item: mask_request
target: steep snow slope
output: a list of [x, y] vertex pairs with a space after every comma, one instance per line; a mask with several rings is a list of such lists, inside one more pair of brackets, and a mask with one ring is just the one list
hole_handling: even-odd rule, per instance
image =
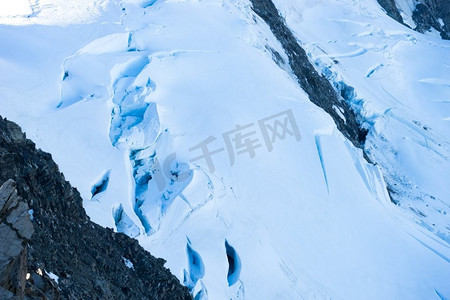
[[450, 61], [450, 42], [421, 35], [385, 17], [375, 1], [355, 4], [340, 4], [339, 9], [330, 5], [308, 3], [308, 5], [290, 5], [283, 1], [275, 1], [288, 22], [321, 72], [339, 87], [346, 86], [349, 100], [361, 115], [370, 129], [365, 148], [371, 159], [380, 165], [390, 189], [392, 198], [413, 219], [448, 242], [450, 241], [450, 221], [447, 215], [450, 205], [450, 134], [449, 114], [450, 84], [449, 66], [445, 62]]
[[[347, 98], [364, 118], [371, 132], [365, 149], [379, 165], [367, 164], [362, 152], [345, 139], [325, 112], [312, 104], [291, 73], [286, 55], [266, 24], [253, 13], [247, 1], [228, 0], [188, 1], [128, 1], [109, 7], [98, 21], [88, 25], [73, 25], [66, 27], [1, 27], [0, 31], [9, 48], [0, 50], [1, 76], [1, 114], [17, 121], [40, 146], [53, 154], [65, 175], [81, 192], [87, 212], [95, 222], [135, 236], [146, 249], [168, 261], [167, 266], [201, 299], [329, 299], [424, 299], [450, 296], [450, 250], [447, 243], [411, 221], [410, 215], [391, 203], [384, 178], [396, 192], [403, 206], [419, 209], [413, 197], [427, 195], [435, 197], [435, 202], [422, 198], [432, 220], [442, 232], [448, 224], [447, 210], [448, 130], [446, 73], [436, 56], [448, 56], [448, 44], [406, 30], [385, 15], [375, 1], [351, 2], [274, 1], [319, 69], [346, 92], [354, 85], [357, 94]], [[422, 164], [410, 160], [417, 148], [425, 152], [416, 160], [429, 159], [434, 166], [417, 170]], [[423, 62], [410, 63], [415, 51], [422, 56]], [[407, 176], [418, 188], [414, 190], [401, 179]], [[426, 96], [435, 101], [425, 106], [422, 98]], [[211, 156], [202, 157], [202, 150], [211, 152]], [[117, 19], [114, 10], [123, 13]], [[436, 67], [428, 71], [427, 63]]]

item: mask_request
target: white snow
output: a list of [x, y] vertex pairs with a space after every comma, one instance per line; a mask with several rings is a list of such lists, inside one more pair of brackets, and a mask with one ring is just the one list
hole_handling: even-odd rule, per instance
[[48, 25], [58, 25], [79, 24], [92, 22], [101, 15], [109, 3], [109, 0], [22, 0], [3, 0], [0, 4], [1, 5], [0, 14], [0, 24], [23, 25], [37, 24]]
[[57, 283], [59, 282], [59, 277], [55, 274], [54, 273], [45, 271], [47, 275]]
[[[448, 115], [450, 108], [445, 100], [450, 97], [449, 65], [441, 62], [450, 60], [450, 42], [432, 37], [428, 37], [413, 31], [388, 18], [384, 13], [378, 9], [378, 4], [369, 1], [361, 2], [357, 5], [350, 3], [340, 5], [338, 9], [331, 5], [319, 4], [300, 10], [294, 5], [281, 1], [275, 1], [281, 12], [289, 16], [302, 15], [301, 23], [296, 17], [287, 18], [287, 23], [303, 43], [313, 61], [319, 64], [324, 74], [332, 73], [335, 81], [343, 80], [349, 85], [355, 88], [357, 100], [354, 107], [362, 112], [367, 122], [373, 128], [365, 147], [382, 169], [388, 183], [397, 190], [393, 200], [401, 200], [400, 205], [410, 218], [449, 242], [450, 234], [449, 218], [442, 211], [449, 211], [450, 178], [449, 174], [450, 166], [449, 124], [444, 121]], [[345, 55], [355, 48], [368, 50], [360, 56], [351, 56]], [[330, 56], [338, 57], [341, 52], [338, 63], [325, 59]]]
[[125, 266], [131, 269], [134, 269], [134, 264], [128, 259], [124, 257], [122, 257], [123, 260], [125, 265], [127, 265]]
[[416, 4], [419, 2], [416, 0], [395, 0], [395, 3], [399, 10], [402, 17], [404, 23], [408, 25], [412, 28], [416, 27], [415, 23], [412, 18], [413, 11], [415, 10]]
[[[344, 138], [328, 115], [310, 102], [285, 64], [280, 67], [272, 59], [271, 47], [287, 62], [286, 56], [266, 24], [252, 13], [250, 5], [246, 0], [133, 1], [116, 3], [90, 2], [99, 9], [76, 17], [78, 25], [68, 24], [56, 10], [50, 26], [0, 26], [0, 33], [7, 46], [0, 50], [0, 114], [18, 122], [38, 146], [51, 153], [66, 177], [81, 193], [86, 211], [93, 221], [136, 237], [144, 248], [168, 261], [166, 265], [193, 293], [207, 299], [426, 299], [450, 296], [450, 273], [449, 218], [449, 114], [449, 43], [414, 32], [387, 17], [375, 1], [274, 1], [312, 59], [335, 80], [354, 86], [357, 95], [351, 104], [359, 108], [371, 130], [365, 150], [380, 163], [376, 166], [366, 162], [361, 151]], [[236, 126], [243, 127], [244, 144], [256, 141], [254, 152], [238, 152], [246, 148], [230, 149], [240, 144], [227, 144], [227, 137]], [[213, 172], [205, 159], [191, 160], [203, 154], [197, 146], [210, 137], [209, 151], [222, 150], [212, 155]], [[401, 208], [390, 201], [385, 181], [399, 184]], [[264, 119], [278, 132], [269, 148], [264, 135]], [[107, 188], [92, 200], [92, 188], [105, 178], [107, 172], [109, 177]], [[238, 263], [230, 278], [228, 262], [231, 246]], [[284, 123], [290, 125], [290, 134], [282, 131]], [[292, 112], [293, 118], [278, 114]]]
[[7, 1], [9, 2], [4, 1], [1, 3], [0, 18], [9, 17], [24, 16], [28, 15], [32, 13], [32, 11], [30, 7], [30, 2], [27, 0], [18, 0], [14, 1]]

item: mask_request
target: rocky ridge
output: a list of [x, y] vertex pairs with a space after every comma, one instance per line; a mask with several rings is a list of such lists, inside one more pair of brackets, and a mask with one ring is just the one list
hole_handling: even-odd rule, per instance
[[102, 227], [90, 221], [82, 206], [82, 199], [76, 189], [72, 188], [59, 171], [50, 154], [36, 149], [34, 143], [28, 140], [17, 125], [5, 119], [0, 118], [0, 223], [0, 236], [2, 240], [0, 248], [0, 299], [24, 298], [36, 299], [190, 299], [189, 291], [164, 267], [165, 261], [152, 256], [141, 247], [138, 242], [121, 233], [116, 233], [111, 229]]

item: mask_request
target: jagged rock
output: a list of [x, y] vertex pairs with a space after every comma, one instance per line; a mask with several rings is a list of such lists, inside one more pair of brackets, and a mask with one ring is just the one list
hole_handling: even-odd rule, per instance
[[[253, 10], [270, 28], [273, 34], [281, 44], [289, 60], [288, 62], [300, 86], [308, 95], [311, 102], [320, 107], [332, 117], [337, 127], [356, 147], [363, 148], [367, 132], [358, 122], [356, 114], [349, 105], [337, 92], [326, 78], [318, 73], [311, 62], [310, 62], [306, 53], [295, 36], [285, 23], [285, 21], [271, 0], [251, 0]], [[340, 109], [344, 113], [345, 120], [337, 113], [335, 107]]]
[[[8, 243], [1, 243], [6, 258], [14, 254], [16, 258], [14, 266], [20, 270], [28, 268], [29, 278], [26, 282], [24, 294], [31, 298], [46, 299], [192, 299], [188, 291], [164, 266], [165, 261], [152, 256], [141, 247], [138, 242], [125, 235], [92, 223], [82, 207], [82, 200], [77, 190], [71, 187], [52, 160], [51, 155], [36, 149], [34, 143], [28, 140], [17, 125], [0, 117], [0, 184], [7, 181], [6, 186], [10, 186], [12, 182], [7, 180], [12, 179], [16, 182], [17, 195], [23, 199], [32, 210], [34, 234], [30, 235], [30, 225], [22, 219], [30, 220], [27, 206], [22, 205], [13, 206], [19, 211], [12, 211], [3, 219], [13, 221], [13, 226], [0, 227], [0, 236], [3, 240], [8, 239]], [[23, 243], [16, 241], [30, 237], [28, 251], [24, 253], [21, 249], [26, 249]], [[134, 268], [129, 268], [125, 265], [123, 257], [133, 263]], [[18, 290], [5, 287], [20, 297]], [[13, 203], [12, 200], [1, 200], [4, 202]]]
[[423, 33], [433, 28], [439, 32], [441, 36], [441, 38], [449, 40], [450, 38], [450, 2], [443, 0], [427, 0], [418, 3], [413, 13], [413, 21], [417, 24], [415, 30]]
[[389, 16], [400, 23], [404, 24], [404, 22], [399, 10], [396, 5], [394, 0], [377, 0], [377, 1], [383, 8], [386, 12], [388, 16]]
[[27, 269], [26, 264], [27, 248], [28, 242], [33, 233], [33, 228], [28, 211], [29, 209], [28, 204], [18, 196], [14, 180], [9, 180], [0, 187], [0, 239], [3, 241], [0, 244], [0, 286], [18, 296], [24, 296], [25, 284]]
[[[424, 33], [431, 30], [432, 28], [439, 32], [442, 39], [450, 40], [450, 3], [446, 0], [425, 0], [421, 1], [417, 1], [414, 10], [412, 14], [412, 18], [416, 26], [414, 29], [419, 32]], [[377, 0], [389, 16], [400, 23], [407, 26], [404, 22], [399, 10], [394, 0]]]
[[4, 300], [8, 300], [13, 299], [15, 298], [13, 294], [7, 290], [1, 287], [0, 288], [0, 299]]

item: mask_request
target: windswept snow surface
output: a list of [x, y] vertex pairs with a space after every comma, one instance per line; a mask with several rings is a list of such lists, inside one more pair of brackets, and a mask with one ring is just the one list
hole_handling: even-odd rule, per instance
[[41, 24], [44, 25], [62, 25], [88, 23], [92, 22], [102, 14], [110, 2], [109, 0], [2, 0], [0, 3], [0, 23], [4, 24], [19, 25]]
[[[448, 130], [450, 113], [449, 69], [450, 43], [409, 31], [388, 18], [374, 1], [274, 1], [320, 71], [343, 86], [354, 87], [353, 106], [360, 111], [370, 130], [365, 150], [378, 165], [367, 164], [361, 151], [343, 137], [327, 114], [310, 102], [285, 63], [288, 59], [266, 24], [252, 12], [250, 4], [243, 0], [160, 0], [156, 1], [124, 1], [110, 4], [92, 23], [82, 25], [13, 27], [2, 24], [0, 31], [5, 47], [0, 48], [0, 114], [18, 122], [38, 146], [51, 153], [65, 175], [80, 191], [87, 211], [93, 221], [136, 237], [152, 254], [167, 260], [166, 266], [200, 299], [436, 299], [450, 297], [449, 192]], [[384, 179], [391, 185], [396, 184], [397, 205], [391, 203]], [[210, 157], [202, 157], [202, 149], [212, 153]]]
[[[354, 89], [351, 101], [355, 110], [359, 111], [370, 131], [365, 148], [371, 159], [379, 164], [390, 188], [393, 201], [397, 203], [410, 218], [448, 242], [450, 242], [450, 219], [448, 215], [450, 203], [450, 124], [447, 119], [450, 113], [450, 64], [450, 42], [421, 35], [383, 16], [376, 2], [341, 3], [338, 7], [320, 3], [301, 6], [287, 3], [286, 1], [276, 0], [279, 9], [286, 18], [287, 23], [295, 33], [320, 71], [333, 82], [339, 84], [343, 82]], [[348, 53], [357, 53], [360, 55], [344, 55]]]

